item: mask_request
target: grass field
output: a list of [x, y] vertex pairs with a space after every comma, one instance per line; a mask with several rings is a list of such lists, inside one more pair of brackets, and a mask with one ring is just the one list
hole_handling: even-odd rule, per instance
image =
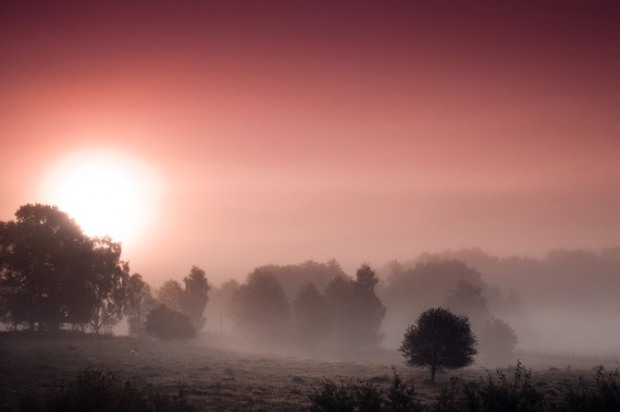
[[[122, 337], [105, 337], [71, 336], [48, 338], [21, 335], [1, 334], [0, 339], [0, 389], [1, 411], [17, 410], [20, 398], [29, 392], [44, 395], [59, 382], [69, 380], [87, 367], [109, 370], [122, 379], [131, 379], [142, 385], [149, 385], [164, 394], [176, 394], [182, 385], [188, 400], [200, 410], [237, 411], [285, 411], [306, 410], [309, 405], [309, 395], [315, 391], [323, 377], [338, 380], [370, 379], [380, 387], [389, 385], [394, 368], [406, 380], [413, 379], [420, 400], [425, 404], [436, 399], [442, 386], [454, 375], [468, 380], [487, 376], [488, 371], [478, 366], [438, 375], [438, 384], [434, 386], [425, 383], [427, 371], [407, 368], [395, 352], [393, 359], [384, 356], [382, 361], [328, 361], [297, 357], [285, 357], [238, 352], [211, 345], [208, 340], [196, 340], [180, 343]], [[534, 382], [537, 388], [551, 398], [558, 395], [567, 384], [577, 382], [579, 376], [591, 376], [599, 360], [570, 359], [560, 368], [560, 359], [553, 359], [552, 363], [545, 364], [544, 358], [532, 358], [534, 365]]]

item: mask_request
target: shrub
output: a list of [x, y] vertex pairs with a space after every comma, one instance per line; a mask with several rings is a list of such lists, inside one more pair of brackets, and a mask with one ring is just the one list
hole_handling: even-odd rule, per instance
[[412, 412], [421, 411], [422, 407], [420, 403], [416, 398], [416, 392], [413, 383], [406, 385], [402, 380], [400, 376], [394, 372], [392, 383], [388, 390], [385, 402], [386, 406], [385, 410], [391, 412]]
[[192, 325], [189, 317], [182, 314], [169, 308], [164, 303], [148, 313], [145, 328], [146, 332], [163, 339], [187, 339], [195, 336], [196, 330]]
[[570, 385], [565, 395], [563, 403], [560, 409], [575, 412], [595, 412], [620, 411], [620, 383], [618, 382], [619, 370], [611, 372], [606, 372], [603, 367], [599, 367], [596, 372], [594, 382], [590, 383], [585, 378], [580, 377], [577, 386]]
[[317, 391], [309, 397], [312, 405], [310, 409], [313, 412], [344, 412], [353, 411], [356, 405], [355, 392], [354, 384], [342, 381], [338, 384], [328, 379], [324, 378], [320, 384]]
[[317, 391], [309, 397], [311, 404], [310, 410], [314, 412], [339, 412], [362, 411], [366, 412], [381, 411], [397, 412], [404, 411], [413, 412], [420, 411], [422, 407], [415, 397], [415, 390], [413, 386], [404, 384], [401, 378], [395, 373], [390, 387], [387, 392], [379, 388], [370, 381], [359, 380], [355, 383], [343, 381], [337, 383], [328, 379], [323, 379]]
[[534, 385], [530, 371], [524, 368], [521, 363], [517, 362], [512, 381], [508, 379], [503, 371], [497, 370], [495, 379], [490, 373], [486, 379], [469, 382], [460, 382], [456, 379], [451, 380], [451, 385], [443, 389], [433, 410], [439, 412], [460, 411], [483, 412], [501, 411], [508, 412], [533, 412], [545, 410], [544, 396]]

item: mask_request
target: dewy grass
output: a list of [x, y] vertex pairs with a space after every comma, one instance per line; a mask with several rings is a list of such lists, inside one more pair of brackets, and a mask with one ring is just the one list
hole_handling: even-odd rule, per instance
[[177, 396], [168, 396], [157, 393], [152, 387], [142, 387], [129, 380], [122, 382], [111, 372], [93, 368], [88, 368], [78, 373], [74, 380], [63, 382], [42, 398], [38, 398], [31, 394], [21, 399], [20, 408], [24, 411], [70, 412], [94, 411], [109, 412], [125, 411], [130, 412], [171, 412], [192, 411], [196, 410], [185, 398], [182, 387]]

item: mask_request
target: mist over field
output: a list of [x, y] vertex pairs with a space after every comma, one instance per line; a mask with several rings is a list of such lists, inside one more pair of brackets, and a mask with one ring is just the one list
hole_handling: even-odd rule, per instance
[[[464, 302], [453, 304], [455, 310], [469, 316], [492, 317], [505, 321], [515, 332], [517, 339], [516, 350], [523, 356], [528, 353], [532, 354], [585, 357], [618, 357], [620, 330], [616, 326], [615, 316], [620, 308], [617, 293], [620, 288], [620, 248], [612, 248], [599, 251], [585, 250], [553, 250], [542, 258], [519, 256], [500, 258], [490, 255], [479, 249], [466, 249], [458, 251], [437, 253], [424, 253], [410, 260], [389, 262], [377, 269], [378, 277], [376, 293], [387, 309], [380, 330], [383, 335], [380, 346], [393, 350], [401, 344], [404, 331], [426, 308], [437, 306], [450, 307], [450, 299], [459, 289], [459, 283], [465, 282], [474, 288], [470, 295], [460, 297]], [[319, 291], [324, 291], [330, 280], [343, 273], [335, 260], [325, 264], [309, 261], [298, 265], [268, 265], [257, 268], [247, 279], [261, 273], [271, 275], [279, 281], [290, 304], [306, 284], [314, 284]], [[234, 319], [228, 306], [232, 300], [231, 294], [240, 285], [235, 281], [228, 281], [213, 289], [207, 312], [207, 330], [234, 333]], [[509, 352], [507, 358], [498, 360], [506, 363], [515, 360], [517, 355]]]
[[[620, 308], [616, 293], [620, 285], [620, 247], [601, 250], [554, 250], [541, 259], [522, 257], [497, 258], [478, 249], [420, 255], [411, 260], [389, 262], [377, 269], [363, 262], [353, 274], [346, 273], [337, 261], [318, 262], [310, 260], [292, 265], [269, 264], [255, 268], [242, 283], [233, 278], [214, 286], [205, 270], [193, 264], [185, 276], [169, 279], [155, 289], [122, 258], [122, 245], [109, 238], [89, 237], [69, 215], [50, 204], [21, 205], [12, 221], [0, 222], [0, 355], [11, 360], [0, 378], [9, 383], [3, 394], [19, 401], [8, 410], [89, 410], [100, 396], [117, 410], [149, 410], [163, 402], [175, 410], [220, 407], [220, 395], [235, 386], [231, 410], [267, 403], [269, 409], [323, 410], [337, 401], [333, 378], [350, 379], [339, 384], [351, 404], [366, 405], [368, 390], [384, 411], [393, 409], [396, 402], [442, 411], [447, 401], [465, 407], [460, 394], [475, 392], [481, 401], [497, 391], [532, 403], [525, 410], [564, 409], [575, 396], [582, 396], [585, 410], [612, 395], [611, 410], [618, 404], [619, 332], [614, 318]], [[185, 397], [182, 387], [176, 396], [170, 374], [192, 382], [192, 398]], [[401, 379], [403, 373], [428, 385], [420, 399]], [[73, 381], [67, 378], [41, 395], [47, 381], [67, 372], [76, 374]], [[497, 378], [476, 381], [476, 371], [499, 367]], [[259, 397], [268, 394], [267, 400], [247, 399], [241, 393], [257, 384]], [[142, 383], [145, 376], [159, 383], [159, 396]], [[542, 389], [564, 385], [576, 376], [581, 389], [569, 385], [563, 389]], [[460, 378], [450, 381], [452, 396], [447, 398], [448, 370]], [[537, 384], [525, 363], [545, 377]], [[28, 376], [41, 367], [46, 372], [40, 381]], [[505, 374], [514, 373], [514, 382], [509, 384]], [[578, 374], [590, 375], [591, 384]], [[345, 410], [366, 410], [367, 405]], [[22, 380], [32, 381], [20, 390]]]
[[0, 2], [0, 411], [268, 411], [579, 412], [620, 411], [620, 53], [620, 2], [608, 0], [344, 1], [233, 0], [24, 0]]

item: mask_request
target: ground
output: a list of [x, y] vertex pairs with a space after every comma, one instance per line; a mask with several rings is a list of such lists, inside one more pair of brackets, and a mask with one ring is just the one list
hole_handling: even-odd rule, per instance
[[[10, 411], [16, 408], [20, 397], [29, 391], [45, 393], [59, 381], [71, 379], [81, 370], [92, 367], [108, 370], [123, 379], [129, 378], [145, 385], [151, 384], [163, 392], [174, 394], [183, 385], [190, 401], [201, 410], [236, 411], [286, 411], [305, 410], [309, 404], [308, 398], [323, 377], [339, 380], [371, 379], [379, 385], [388, 385], [394, 369], [406, 380], [413, 379], [419, 397], [424, 403], [434, 400], [443, 384], [453, 376], [475, 379], [489, 372], [479, 365], [439, 375], [437, 386], [426, 384], [427, 370], [407, 368], [397, 355], [387, 362], [385, 356], [379, 361], [328, 361], [309, 358], [254, 354], [228, 350], [210, 344], [208, 338], [182, 342], [165, 342], [152, 339], [70, 336], [50, 338], [8, 334], [0, 334], [0, 411]], [[590, 375], [598, 360], [570, 359], [550, 359], [546, 364], [544, 359], [530, 356], [530, 361], [535, 364], [534, 376], [537, 387], [553, 397], [568, 381], [576, 382], [579, 375]]]

